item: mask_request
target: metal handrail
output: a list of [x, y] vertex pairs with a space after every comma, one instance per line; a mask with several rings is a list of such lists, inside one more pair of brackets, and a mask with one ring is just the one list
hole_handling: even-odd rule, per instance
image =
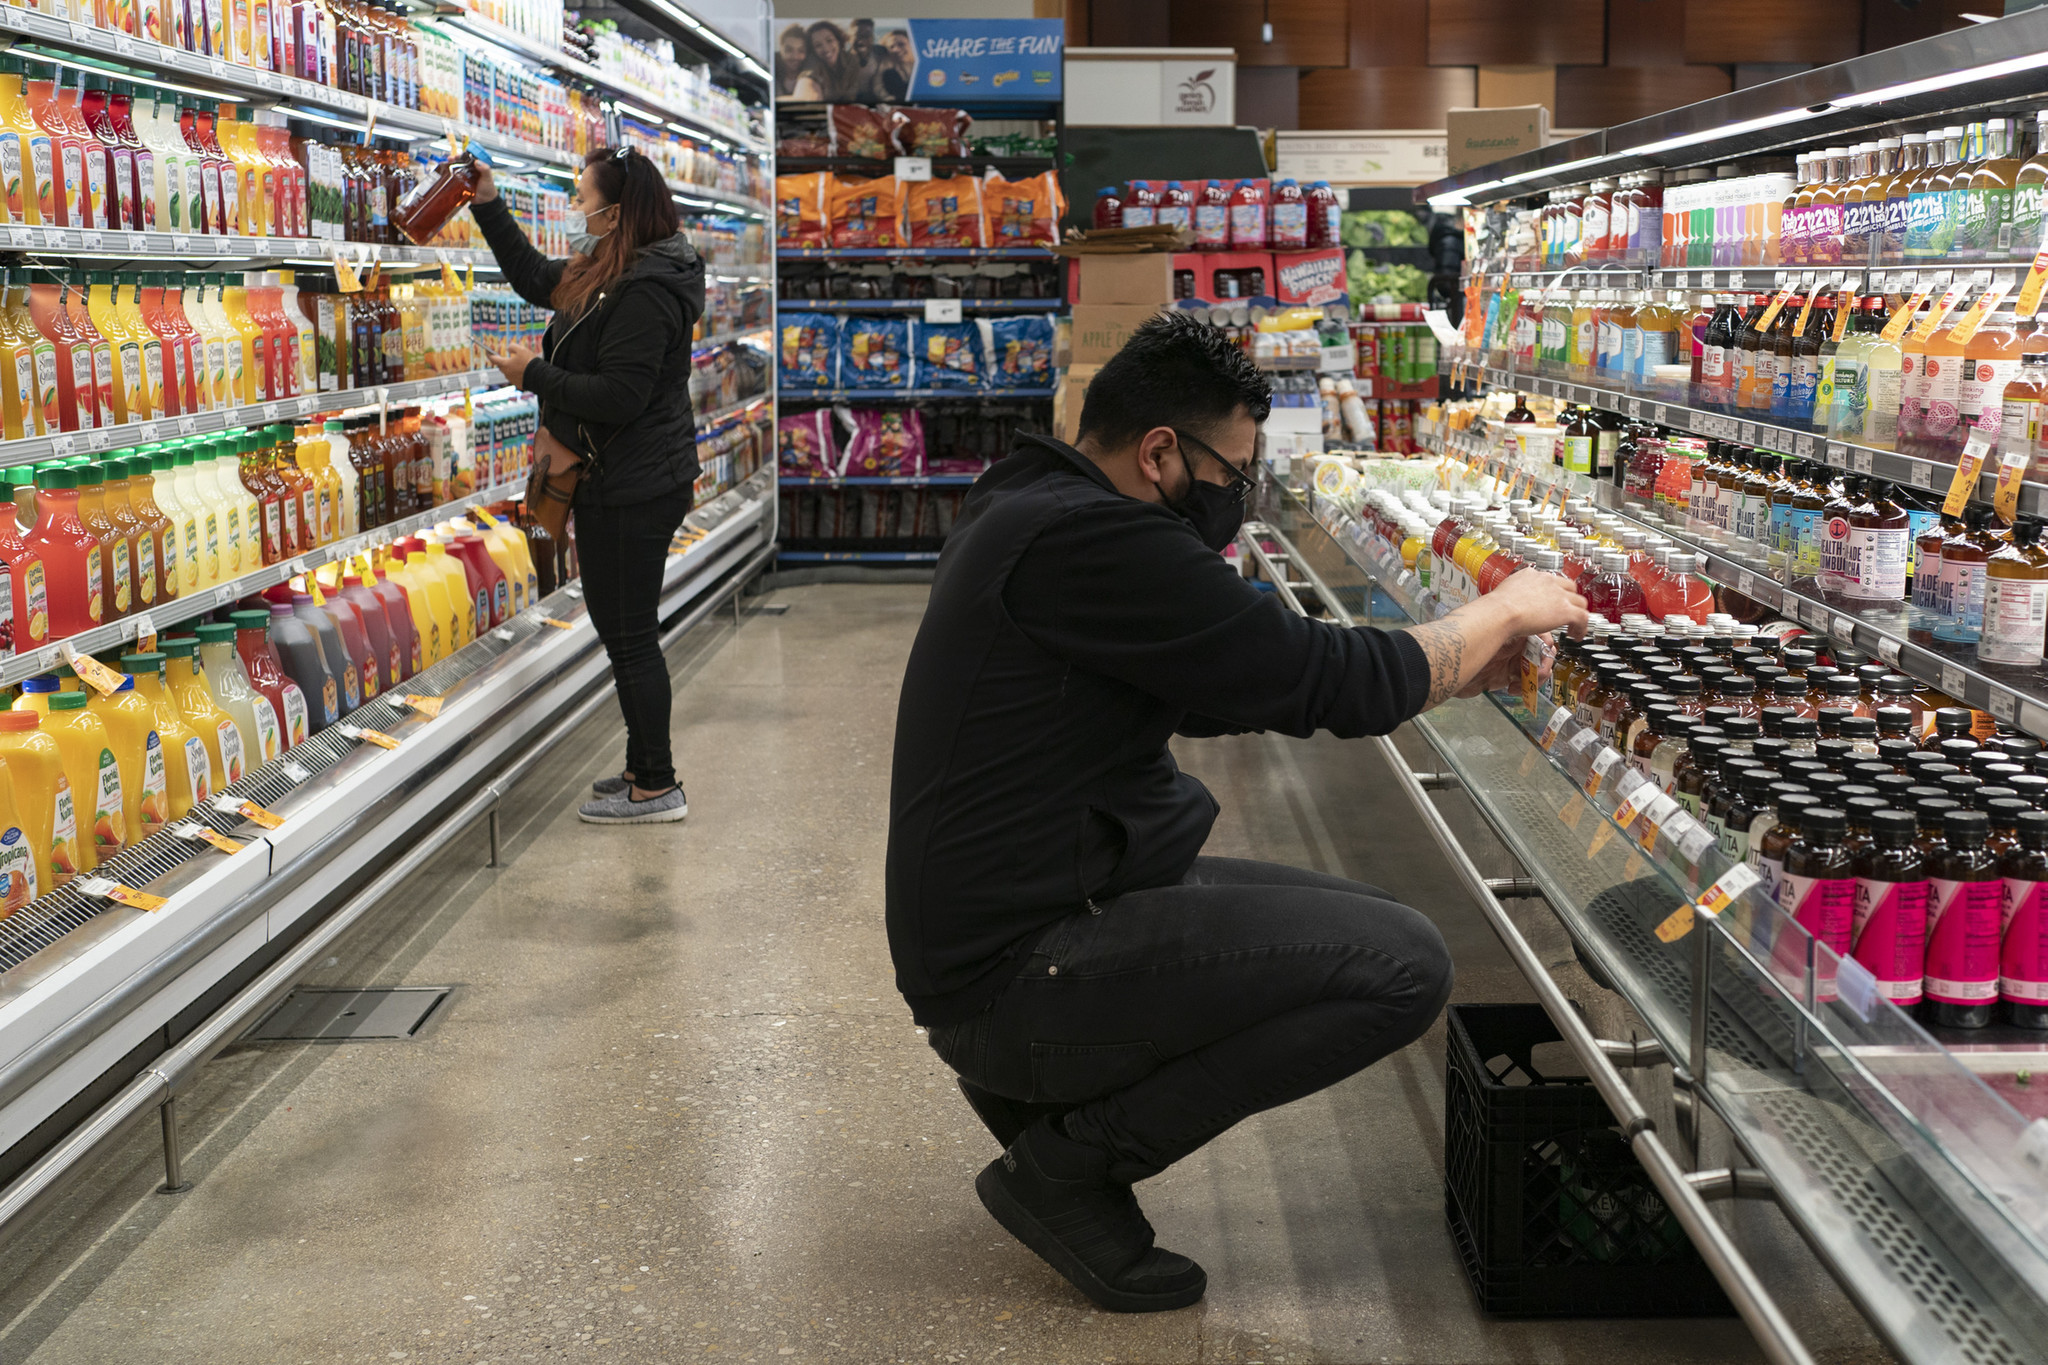
[[[1476, 867], [1391, 736], [1374, 737], [1400, 786], [1517, 966], [1536, 992], [1540, 1003], [1621, 1125], [1632, 1150], [1770, 1360], [1779, 1365], [1812, 1365], [1812, 1358], [1758, 1276], [1703, 1200], [1702, 1192], [1721, 1192], [1716, 1184], [1694, 1184], [1662, 1143], [1654, 1122], [1615, 1064], [1617, 1047], [1593, 1033], [1508, 914], [1485, 875]], [[1267, 523], [1249, 523], [1242, 533], [1257, 563], [1269, 572], [1272, 560], [1251, 536], [1270, 539], [1280, 546], [1289, 566], [1301, 566], [1295, 545]], [[1348, 625], [1352, 619], [1321, 580], [1305, 575], [1334, 619]], [[1635, 1066], [1649, 1060], [1647, 1050], [1621, 1059]], [[1281, 596], [1298, 612], [1298, 600], [1282, 585]]]
[[[125, 1086], [0, 1192], [0, 1234], [31, 1215], [63, 1189], [86, 1158], [157, 1108], [170, 1107], [201, 1067], [282, 999], [341, 936], [500, 801], [508, 790], [609, 700], [609, 691], [594, 683], [593, 692], [478, 791], [440, 821], [402, 857], [327, 916], [278, 961], [245, 986], [176, 1045]], [[733, 571], [725, 586], [708, 594], [660, 638], [664, 652], [733, 597], [773, 558], [777, 547], [771, 540]], [[164, 1114], [168, 1188], [180, 1187], [174, 1108]]]

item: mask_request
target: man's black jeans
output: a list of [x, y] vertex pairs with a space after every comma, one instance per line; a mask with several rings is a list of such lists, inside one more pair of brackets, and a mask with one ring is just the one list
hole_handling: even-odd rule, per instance
[[639, 787], [658, 792], [676, 784], [670, 736], [672, 693], [667, 666], [659, 646], [659, 601], [668, 552], [673, 535], [691, 508], [695, 490], [688, 488], [622, 507], [576, 506], [574, 531], [587, 610], [611, 662], [617, 693], [627, 731], [625, 766]]
[[1034, 944], [1018, 974], [988, 1008], [970, 1021], [931, 1029], [930, 1044], [967, 1081], [1011, 1099], [1076, 1105], [1062, 1122], [1070, 1137], [1109, 1153], [1111, 1177], [1128, 1183], [1156, 1174], [1245, 1117], [1324, 1089], [1420, 1037], [1450, 997], [1453, 966], [1440, 934], [1427, 918], [1371, 886], [1306, 870], [1238, 859], [1200, 858], [1182, 884], [1126, 894], [1056, 923]]

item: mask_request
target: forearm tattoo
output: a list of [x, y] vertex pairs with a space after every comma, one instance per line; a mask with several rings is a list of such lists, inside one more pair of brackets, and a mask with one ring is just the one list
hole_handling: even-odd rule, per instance
[[1466, 662], [1469, 643], [1463, 626], [1453, 616], [1441, 620], [1412, 627], [1408, 632], [1422, 648], [1430, 664], [1430, 686], [1427, 707], [1434, 707], [1459, 694], [1466, 680]]

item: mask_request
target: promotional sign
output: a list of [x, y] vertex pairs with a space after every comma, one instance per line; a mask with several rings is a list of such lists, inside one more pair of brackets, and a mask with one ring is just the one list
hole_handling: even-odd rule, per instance
[[846, 103], [913, 102], [954, 104], [1002, 100], [1058, 100], [1062, 95], [1064, 20], [1056, 20], [858, 18], [777, 20], [774, 74], [777, 100]]

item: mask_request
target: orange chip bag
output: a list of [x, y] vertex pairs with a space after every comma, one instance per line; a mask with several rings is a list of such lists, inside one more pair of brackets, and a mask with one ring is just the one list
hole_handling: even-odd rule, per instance
[[992, 249], [1057, 244], [1059, 235], [1058, 222], [1066, 204], [1053, 171], [1019, 181], [1008, 181], [991, 170], [982, 185], [985, 244]]
[[985, 246], [981, 182], [969, 175], [949, 178], [907, 182], [902, 188], [904, 241], [911, 247], [978, 247]]
[[830, 172], [777, 176], [775, 199], [777, 244], [789, 247], [823, 247], [828, 245], [827, 219], [831, 182], [835, 179]]
[[830, 240], [833, 247], [850, 248], [899, 246], [899, 197], [897, 180], [891, 176], [867, 180], [849, 180], [836, 178], [830, 192]]

